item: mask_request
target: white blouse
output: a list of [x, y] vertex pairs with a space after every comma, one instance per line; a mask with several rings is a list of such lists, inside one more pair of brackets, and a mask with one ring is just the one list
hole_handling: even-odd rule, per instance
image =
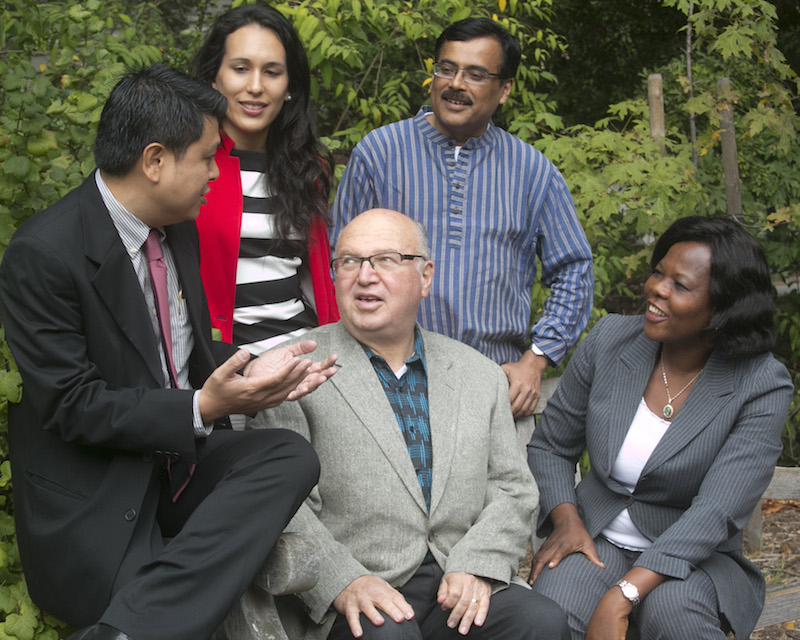
[[[669, 427], [671, 423], [652, 413], [643, 397], [611, 471], [611, 477], [624, 486], [632, 493], [641, 475], [643, 468]], [[617, 546], [634, 551], [643, 551], [652, 544], [635, 526], [626, 508], [601, 532], [604, 537]]]

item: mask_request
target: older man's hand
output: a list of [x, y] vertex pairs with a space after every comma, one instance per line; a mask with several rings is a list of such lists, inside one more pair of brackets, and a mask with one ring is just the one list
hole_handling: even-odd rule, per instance
[[444, 575], [440, 583], [436, 601], [444, 608], [452, 610], [446, 624], [451, 628], [458, 628], [458, 632], [462, 635], [466, 635], [473, 624], [481, 627], [485, 621], [488, 612], [491, 595], [491, 586], [489, 582], [470, 574], [462, 572], [453, 572]]
[[397, 623], [412, 619], [414, 615], [413, 609], [400, 592], [384, 580], [376, 576], [364, 575], [352, 581], [336, 598], [333, 603], [335, 610], [346, 618], [353, 637], [359, 638], [363, 635], [363, 631], [360, 620], [360, 614], [364, 614], [376, 627], [382, 625], [385, 621], [380, 611], [382, 611]]

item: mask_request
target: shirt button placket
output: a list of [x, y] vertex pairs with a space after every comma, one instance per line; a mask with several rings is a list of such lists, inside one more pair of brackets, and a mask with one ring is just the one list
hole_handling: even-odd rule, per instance
[[[465, 199], [467, 172], [469, 162], [470, 150], [462, 146], [457, 162], [453, 156], [448, 158], [447, 169], [448, 193], [448, 246], [462, 249], [464, 238], [464, 218], [463, 214]], [[448, 147], [448, 155], [455, 152], [452, 147]]]

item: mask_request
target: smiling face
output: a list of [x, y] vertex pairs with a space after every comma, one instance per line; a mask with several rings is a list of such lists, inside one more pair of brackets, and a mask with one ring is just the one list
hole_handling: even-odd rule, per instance
[[[429, 294], [433, 273], [433, 262], [417, 260], [403, 261], [399, 267], [389, 272], [376, 272], [366, 260], [356, 273], [337, 273], [335, 280], [336, 297], [343, 324], [356, 339], [380, 353], [387, 346], [395, 348], [403, 344], [413, 343], [413, 332], [420, 300]], [[378, 253], [393, 251], [405, 254], [418, 254], [420, 250], [417, 232], [411, 220], [402, 214], [388, 210], [374, 209], [356, 216], [342, 231], [337, 245], [336, 256], [370, 256]]]
[[274, 32], [258, 25], [252, 24], [240, 28], [228, 35], [225, 45], [225, 51], [215, 80], [211, 85], [228, 99], [228, 108], [223, 128], [239, 149], [264, 152], [270, 127], [289, 98], [289, 78], [287, 70], [285, 49]]
[[[431, 103], [433, 114], [429, 117], [432, 125], [439, 131], [456, 140], [457, 144], [463, 144], [469, 137], [478, 137], [484, 133], [497, 107], [507, 101], [513, 83], [512, 79], [491, 78], [484, 84], [471, 84], [464, 81], [463, 73], [457, 73], [453, 79], [447, 79], [433, 76], [431, 87]], [[493, 37], [480, 37], [466, 41], [447, 41], [442, 45], [437, 62], [449, 64], [456, 67], [477, 69], [496, 74], [501, 72], [503, 60], [502, 45]]]
[[647, 302], [644, 331], [645, 335], [652, 340], [669, 344], [691, 347], [703, 345], [702, 333], [708, 326], [713, 311], [710, 298], [711, 268], [711, 250], [707, 245], [694, 242], [678, 242], [669, 249], [645, 283], [645, 293]]

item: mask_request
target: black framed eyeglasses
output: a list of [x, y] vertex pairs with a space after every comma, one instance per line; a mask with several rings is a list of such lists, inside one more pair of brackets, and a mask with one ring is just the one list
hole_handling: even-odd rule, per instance
[[330, 267], [334, 273], [356, 273], [360, 270], [363, 263], [367, 261], [375, 272], [389, 272], [400, 267], [404, 261], [419, 259], [427, 260], [423, 255], [405, 254], [398, 252], [383, 252], [366, 257], [354, 256], [341, 256], [330, 261]]
[[484, 84], [492, 77], [499, 78], [503, 78], [502, 74], [491, 73], [485, 70], [477, 67], [465, 67], [467, 68], [458, 67], [449, 63], [433, 63], [433, 74], [438, 77], [445, 79], [454, 79], [460, 70], [464, 79], [467, 83], [479, 85]]

